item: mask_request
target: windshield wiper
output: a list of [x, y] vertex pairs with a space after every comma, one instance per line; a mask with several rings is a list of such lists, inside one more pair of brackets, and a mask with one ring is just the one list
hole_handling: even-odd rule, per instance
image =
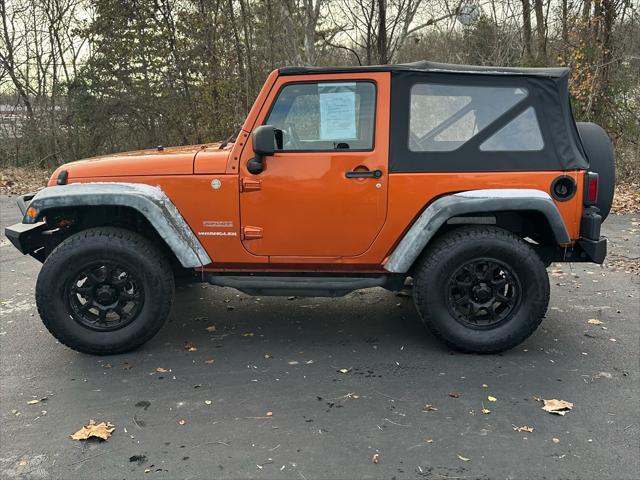
[[219, 147], [219, 149], [224, 149], [231, 141], [235, 139], [236, 135], [234, 134], [233, 134], [227, 138], [227, 139], [223, 141]]

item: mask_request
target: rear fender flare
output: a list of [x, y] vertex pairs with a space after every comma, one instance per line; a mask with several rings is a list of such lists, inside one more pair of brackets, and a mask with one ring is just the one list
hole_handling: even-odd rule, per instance
[[144, 184], [109, 182], [96, 182], [94, 183], [78, 183], [61, 186], [47, 187], [37, 193], [29, 203], [28, 207], [36, 210], [38, 216], [32, 217], [25, 214], [22, 223], [31, 224], [39, 222], [47, 211], [56, 208], [103, 206], [120, 206], [132, 208], [145, 217], [173, 252], [184, 268], [196, 268], [210, 264], [211, 260], [199, 241], [176, 207], [160, 188]]
[[552, 198], [544, 191], [532, 189], [485, 189], [479, 190], [466, 191], [441, 197], [429, 205], [413, 224], [395, 248], [384, 266], [385, 270], [394, 273], [406, 273], [441, 226], [451, 218], [460, 215], [478, 213], [487, 213], [499, 211], [536, 211], [542, 213], [548, 221], [556, 241], [560, 245], [570, 243], [570, 237], [560, 213]]

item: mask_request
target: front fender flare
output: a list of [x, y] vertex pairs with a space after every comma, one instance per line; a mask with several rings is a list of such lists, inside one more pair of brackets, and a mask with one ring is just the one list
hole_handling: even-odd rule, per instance
[[78, 183], [61, 186], [47, 187], [37, 193], [31, 200], [28, 206], [36, 210], [38, 216], [32, 217], [25, 214], [23, 223], [32, 224], [41, 220], [46, 211], [55, 208], [98, 206], [118, 206], [129, 207], [137, 211], [145, 217], [172, 250], [183, 267], [188, 268], [196, 268], [210, 264], [211, 260], [199, 241], [176, 207], [160, 188], [144, 184], [111, 182], [97, 182], [93, 183]]
[[466, 191], [441, 197], [428, 206], [410, 228], [393, 251], [384, 267], [388, 271], [394, 273], [407, 273], [424, 248], [443, 224], [452, 217], [464, 214], [503, 211], [536, 211], [542, 213], [548, 221], [556, 241], [559, 245], [570, 243], [570, 237], [558, 208], [548, 194], [540, 190], [530, 189], [487, 189]]

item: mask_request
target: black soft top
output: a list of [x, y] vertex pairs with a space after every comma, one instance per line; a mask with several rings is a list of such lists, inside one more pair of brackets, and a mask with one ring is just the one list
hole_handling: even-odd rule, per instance
[[436, 73], [440, 72], [466, 74], [473, 74], [536, 77], [557, 78], [567, 78], [570, 72], [569, 68], [522, 68], [464, 65], [440, 63], [423, 60], [410, 63], [367, 66], [331, 66], [327, 67], [307, 66], [287, 66], [279, 69], [279, 75], [297, 75], [331, 73], [372, 72], [378, 71], [387, 72], [394, 72], [407, 71]]

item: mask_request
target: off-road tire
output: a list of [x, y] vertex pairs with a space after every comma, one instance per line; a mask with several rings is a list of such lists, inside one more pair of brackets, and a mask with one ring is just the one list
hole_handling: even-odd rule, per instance
[[[422, 257], [414, 275], [414, 300], [423, 324], [437, 337], [456, 350], [477, 353], [497, 353], [511, 348], [519, 344], [532, 334], [542, 321], [548, 306], [550, 288], [548, 275], [544, 265], [535, 251], [523, 240], [510, 232], [496, 227], [483, 226], [459, 227], [435, 240]], [[451, 305], [455, 304], [450, 292], [452, 278], [467, 265], [484, 261], [476, 259], [488, 259], [504, 266], [517, 278], [520, 289], [519, 300], [498, 324], [492, 327], [476, 328], [460, 321], [453, 312]]]
[[[46, 328], [63, 344], [79, 352], [97, 355], [107, 355], [128, 352], [147, 342], [160, 330], [170, 311], [174, 289], [174, 277], [169, 263], [156, 247], [140, 235], [124, 229], [105, 227], [98, 227], [79, 232], [66, 239], [54, 249], [45, 262], [38, 277], [36, 287], [36, 301], [39, 314]], [[75, 320], [68, 298], [68, 289], [79, 269], [93, 262], [108, 262], [119, 265], [131, 272], [138, 279], [144, 300], [136, 314], [129, 323], [118, 329], [107, 331], [96, 331]]]

